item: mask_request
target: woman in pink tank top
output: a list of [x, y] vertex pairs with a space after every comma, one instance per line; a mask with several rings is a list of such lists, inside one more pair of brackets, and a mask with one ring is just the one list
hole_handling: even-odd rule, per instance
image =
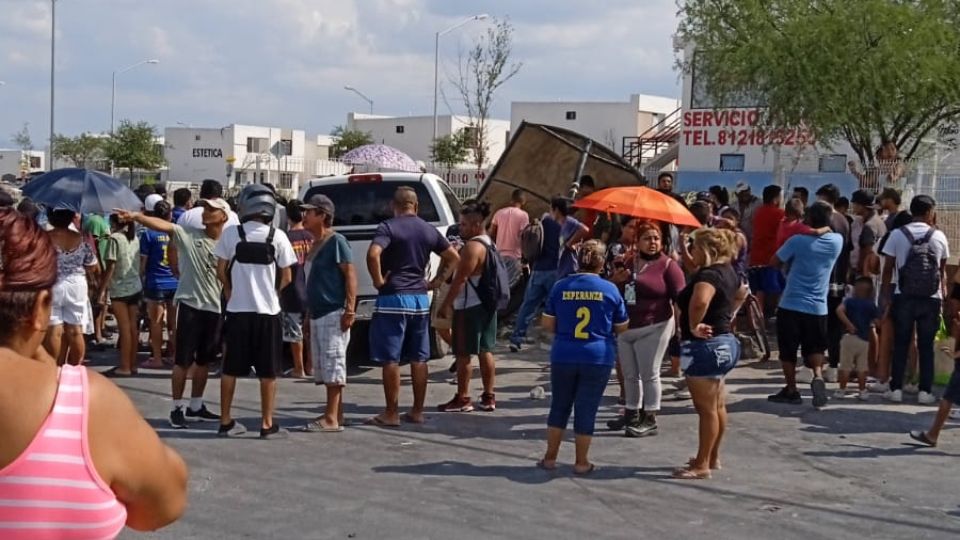
[[187, 471], [181, 457], [162, 443], [122, 391], [104, 378], [79, 366], [54, 367], [39, 350], [49, 321], [52, 300], [51, 289], [57, 278], [56, 252], [48, 236], [33, 221], [9, 209], [0, 210], [0, 381], [0, 432], [5, 434], [0, 443], [0, 538], [7, 540], [100, 539], [115, 538], [125, 525], [138, 530], [153, 530], [178, 519], [184, 509]]

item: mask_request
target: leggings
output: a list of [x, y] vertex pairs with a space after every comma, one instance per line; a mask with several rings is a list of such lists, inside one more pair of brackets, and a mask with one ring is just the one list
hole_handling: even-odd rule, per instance
[[651, 325], [627, 330], [618, 337], [618, 352], [624, 380], [625, 408], [632, 411], [638, 410], [642, 404], [644, 410], [648, 412], [660, 411], [662, 390], [660, 375], [661, 364], [675, 329], [674, 320], [671, 316], [669, 320]]
[[553, 363], [551, 367], [551, 380], [552, 396], [547, 425], [554, 428], [566, 429], [571, 412], [574, 412], [574, 432], [578, 435], [593, 435], [597, 412], [612, 370], [612, 365], [602, 365], [581, 363], [563, 364]]

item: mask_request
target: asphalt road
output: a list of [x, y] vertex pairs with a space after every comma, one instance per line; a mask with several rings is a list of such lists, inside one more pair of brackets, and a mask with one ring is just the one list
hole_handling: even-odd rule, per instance
[[[544, 447], [547, 400], [530, 399], [530, 389], [547, 382], [546, 353], [537, 349], [498, 356], [498, 410], [493, 413], [430, 413], [426, 425], [391, 430], [359, 425], [336, 434], [293, 433], [288, 440], [262, 441], [256, 438], [259, 416], [257, 382], [251, 378], [239, 381], [235, 414], [252, 431], [245, 440], [216, 439], [214, 424], [172, 431], [165, 422], [170, 406], [168, 371], [151, 371], [138, 378], [118, 380], [163, 439], [181, 452], [191, 468], [188, 512], [179, 522], [147, 537], [164, 539], [265, 538], [299, 539], [584, 538], [711, 538], [722, 539], [959, 538], [960, 530], [960, 429], [947, 428], [937, 450], [911, 446], [906, 431], [928, 426], [935, 408], [907, 403], [893, 407], [874, 395], [869, 403], [833, 402], [823, 411], [813, 411], [807, 391], [803, 406], [770, 405], [765, 398], [780, 387], [777, 364], [742, 364], [730, 376], [730, 424], [722, 451], [723, 470], [707, 481], [671, 480], [670, 471], [695, 453], [697, 421], [690, 402], [665, 400], [658, 437], [631, 439], [599, 430], [591, 454], [599, 469], [587, 479], [571, 475], [572, 444], [563, 446], [561, 470], [551, 473], [533, 468]], [[277, 419], [291, 430], [319, 413], [324, 393], [310, 382], [287, 379], [280, 382]], [[378, 369], [354, 373], [345, 395], [347, 418], [357, 423], [380, 411], [383, 402]], [[453, 387], [447, 383], [449, 359], [432, 363], [428, 402], [432, 407], [451, 398]], [[600, 425], [616, 413], [616, 386], [611, 385], [600, 414]], [[206, 395], [212, 409], [218, 410], [219, 384], [214, 378]], [[404, 386], [402, 405], [411, 402], [410, 386]], [[481, 391], [475, 374], [475, 397]]]

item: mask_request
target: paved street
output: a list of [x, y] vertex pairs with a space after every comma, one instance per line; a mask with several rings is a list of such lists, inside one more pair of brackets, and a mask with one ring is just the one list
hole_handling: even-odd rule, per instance
[[[572, 444], [560, 454], [566, 465], [553, 474], [532, 467], [544, 446], [547, 400], [531, 400], [530, 389], [548, 380], [543, 350], [500, 355], [496, 413], [430, 414], [426, 426], [390, 430], [365, 426], [351, 427], [339, 434], [293, 434], [289, 440], [259, 441], [254, 433], [259, 421], [256, 380], [240, 381], [236, 414], [251, 430], [248, 440], [217, 440], [213, 424], [178, 432], [167, 427], [169, 373], [157, 370], [137, 379], [117, 380], [163, 437], [183, 454], [191, 469], [188, 511], [181, 521], [150, 538], [319, 538], [681, 538], [708, 534], [710, 538], [957, 538], [960, 533], [960, 493], [957, 489], [960, 429], [946, 429], [939, 449], [920, 449], [908, 443], [907, 430], [927, 426], [935, 409], [909, 404], [892, 407], [873, 395], [871, 403], [834, 402], [822, 412], [812, 410], [807, 392], [804, 406], [773, 406], [764, 399], [780, 385], [776, 363], [742, 365], [729, 378], [731, 425], [724, 443], [723, 468], [711, 481], [679, 481], [669, 478], [671, 469], [695, 453], [697, 419], [689, 402], [665, 401], [658, 437], [637, 440], [599, 431], [591, 455], [600, 467], [591, 478], [571, 477]], [[286, 379], [280, 384], [278, 420], [291, 429], [317, 414], [323, 391], [309, 382]], [[345, 397], [348, 419], [358, 422], [380, 410], [382, 400], [377, 369], [354, 374]], [[435, 405], [451, 397], [445, 360], [433, 363], [427, 403]], [[616, 386], [611, 386], [599, 422], [614, 416]], [[215, 411], [219, 392], [216, 379], [207, 394]], [[403, 403], [410, 404], [409, 387], [404, 387]]]

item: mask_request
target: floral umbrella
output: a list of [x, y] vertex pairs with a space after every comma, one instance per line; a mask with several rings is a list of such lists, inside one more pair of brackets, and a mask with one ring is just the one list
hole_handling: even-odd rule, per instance
[[370, 144], [354, 148], [341, 157], [342, 162], [356, 166], [362, 166], [369, 169], [389, 170], [411, 172], [419, 172], [420, 169], [412, 158], [403, 152], [387, 145], [381, 144]]

